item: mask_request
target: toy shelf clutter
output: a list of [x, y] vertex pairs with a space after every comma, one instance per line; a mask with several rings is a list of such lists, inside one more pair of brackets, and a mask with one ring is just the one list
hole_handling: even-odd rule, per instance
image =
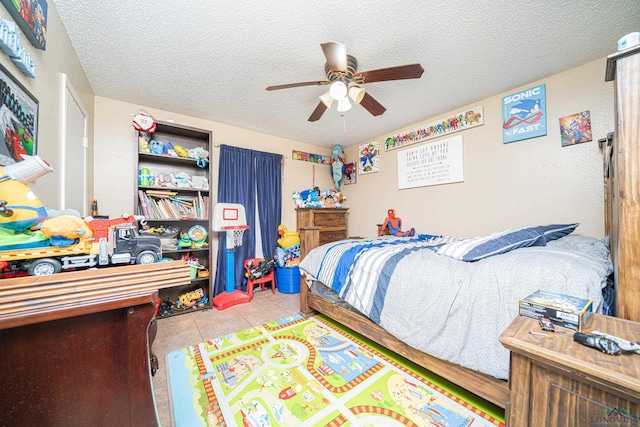
[[135, 130], [133, 145], [136, 153], [134, 202], [139, 214], [145, 217], [150, 233], [163, 230], [159, 235], [162, 241], [163, 257], [179, 260], [189, 259], [201, 267], [189, 284], [167, 289], [160, 290], [160, 300], [178, 303], [187, 294], [203, 294], [202, 302], [189, 307], [175, 303], [172, 310], [167, 310], [163, 317], [201, 309], [212, 308], [213, 279], [210, 273], [213, 263], [209, 240], [216, 237], [215, 233], [211, 234], [212, 226], [209, 185], [212, 179], [212, 172], [209, 166], [209, 156], [213, 142], [212, 132], [167, 122], [156, 121], [154, 126], [147, 130]]

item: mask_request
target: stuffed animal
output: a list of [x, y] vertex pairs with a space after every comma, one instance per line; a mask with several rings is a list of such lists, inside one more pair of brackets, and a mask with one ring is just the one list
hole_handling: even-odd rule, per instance
[[144, 110], [139, 110], [133, 121], [133, 126], [136, 130], [150, 133], [154, 133], [157, 127], [155, 122], [153, 118]]
[[388, 226], [390, 235], [394, 235], [400, 237], [408, 237], [416, 235], [414, 227], [407, 231], [402, 231], [402, 220], [395, 216], [395, 209], [388, 209], [388, 217], [384, 221], [381, 227], [379, 232], [379, 236], [383, 236], [385, 230]]
[[158, 141], [153, 139], [149, 142], [149, 151], [153, 154], [157, 154], [159, 155], [164, 153], [164, 144], [162, 141]]
[[187, 149], [180, 145], [174, 145], [173, 148], [178, 157], [188, 158], [189, 156]]
[[138, 151], [141, 153], [149, 153], [150, 151], [150, 134], [146, 132], [140, 131], [138, 131]]
[[344, 169], [344, 154], [343, 147], [339, 145], [335, 145], [332, 150], [331, 165], [331, 173], [335, 186], [336, 190], [340, 191], [341, 180], [342, 180]]
[[11, 233], [22, 233], [47, 219], [47, 211], [39, 199], [33, 192], [28, 183], [43, 175], [53, 171], [50, 165], [36, 156], [25, 156], [22, 161], [11, 165], [0, 167], [0, 230], [6, 230]]
[[91, 229], [87, 224], [85, 220], [79, 217], [68, 215], [62, 215], [60, 216], [46, 219], [42, 224], [41, 230], [44, 235], [50, 238], [50, 241], [53, 246], [63, 247], [72, 244], [82, 236], [92, 237], [93, 233]]

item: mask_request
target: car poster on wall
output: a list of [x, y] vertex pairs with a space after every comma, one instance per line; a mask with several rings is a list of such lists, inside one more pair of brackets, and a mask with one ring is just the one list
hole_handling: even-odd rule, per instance
[[5, 7], [32, 45], [39, 49], [46, 50], [47, 21], [48, 7], [46, 0], [0, 0], [0, 3]]
[[503, 143], [509, 143], [531, 138], [547, 135], [546, 116], [546, 89], [544, 84], [536, 86], [522, 91], [516, 92], [502, 98], [503, 134]]
[[4, 140], [4, 144], [0, 143], [0, 165], [5, 166], [21, 161], [23, 155], [31, 156], [36, 154], [36, 147], [38, 119], [38, 102], [29, 91], [12, 76], [7, 69], [0, 65], [0, 134]]

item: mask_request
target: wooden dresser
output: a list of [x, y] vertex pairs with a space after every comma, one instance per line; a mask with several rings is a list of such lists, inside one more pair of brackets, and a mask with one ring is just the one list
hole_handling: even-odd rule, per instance
[[[618, 417], [622, 414], [629, 414], [633, 417], [640, 417], [640, 354], [623, 352], [617, 356], [608, 355], [573, 341], [573, 331], [559, 327], [545, 336], [528, 334], [530, 330], [541, 334], [537, 320], [519, 315], [500, 337], [500, 342], [511, 351], [511, 361], [509, 383], [511, 397], [505, 415], [507, 426], [521, 427], [564, 426], [618, 425], [610, 421], [612, 416]], [[612, 317], [594, 314], [583, 332], [587, 333], [597, 330], [626, 339], [634, 341], [640, 340], [640, 324]], [[619, 425], [639, 425], [627, 418], [627, 424], [623, 423]]]
[[0, 426], [133, 426], [138, 427], [159, 426], [150, 376], [157, 368], [157, 360], [151, 350], [157, 326], [155, 319], [158, 289], [189, 283], [189, 266], [179, 261], [142, 265], [114, 267], [62, 273], [46, 276], [0, 279], [0, 382], [4, 396], [0, 401]]
[[320, 245], [339, 240], [347, 239], [348, 235], [347, 220], [348, 208], [298, 208], [296, 211], [296, 229], [299, 231], [300, 227], [313, 226], [320, 227]]

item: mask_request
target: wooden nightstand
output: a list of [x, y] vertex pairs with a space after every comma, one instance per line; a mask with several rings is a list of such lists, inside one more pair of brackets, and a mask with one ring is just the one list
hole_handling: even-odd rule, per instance
[[[542, 332], [536, 320], [519, 315], [500, 337], [500, 342], [511, 351], [511, 362], [509, 380], [511, 396], [505, 415], [507, 426], [519, 427], [566, 426], [619, 425], [606, 418], [613, 410], [613, 415], [620, 416], [617, 411], [640, 418], [640, 354], [623, 352], [617, 356], [607, 355], [599, 351], [573, 342], [573, 331], [560, 327], [546, 336], [532, 335], [528, 331]], [[640, 324], [616, 318], [594, 314], [582, 332], [587, 333], [597, 330], [632, 341], [640, 341]], [[627, 419], [627, 425], [636, 425], [640, 423]]]

